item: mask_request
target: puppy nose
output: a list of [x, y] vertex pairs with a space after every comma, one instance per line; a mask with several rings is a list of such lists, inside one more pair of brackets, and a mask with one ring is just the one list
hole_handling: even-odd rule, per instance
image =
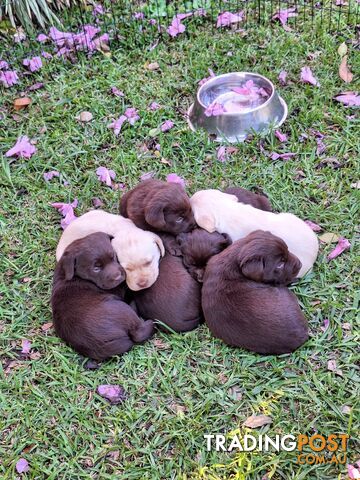
[[137, 286], [141, 287], [139, 288], [144, 288], [147, 284], [147, 280], [141, 280], [137, 282]]

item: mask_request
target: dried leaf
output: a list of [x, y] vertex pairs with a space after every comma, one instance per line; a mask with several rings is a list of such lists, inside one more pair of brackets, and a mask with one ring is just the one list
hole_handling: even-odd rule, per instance
[[235, 400], [241, 400], [243, 396], [242, 390], [241, 388], [237, 386], [232, 386], [234, 387], [229, 388], [228, 393], [229, 396]]
[[345, 42], [344, 42], [339, 46], [338, 50], [338, 54], [339, 54], [341, 58], [345, 56], [346, 55], [348, 50], [347, 46]]
[[352, 328], [350, 323], [349, 322], [345, 322], [341, 325], [344, 330], [350, 331], [351, 329]]
[[163, 350], [168, 349], [170, 348], [169, 344], [165, 342], [160, 338], [154, 338], [152, 341], [153, 345], [159, 350]]
[[16, 98], [14, 101], [13, 105], [15, 110], [18, 111], [23, 109], [30, 105], [32, 101], [30, 97], [23, 97], [19, 98]]
[[51, 322], [44, 324], [41, 326], [41, 330], [45, 332], [52, 328], [53, 327], [53, 323]]
[[339, 236], [334, 233], [328, 232], [319, 236], [319, 240], [322, 242], [326, 244], [334, 243], [338, 241], [339, 240]]
[[343, 374], [342, 370], [337, 368], [337, 365], [335, 360], [329, 360], [327, 364], [327, 368], [328, 370], [333, 372], [340, 376], [343, 376]]
[[351, 184], [352, 189], [353, 188], [360, 189], [360, 181], [358, 181], [356, 182]]
[[347, 61], [348, 57], [346, 54], [342, 59], [339, 68], [339, 75], [342, 80], [347, 83], [350, 83], [353, 79], [353, 75], [350, 70], [347, 64]]
[[103, 206], [104, 204], [101, 199], [97, 198], [99, 197], [96, 197], [92, 198], [92, 204], [95, 208], [99, 208]]
[[251, 415], [243, 424], [243, 426], [245, 426], [249, 428], [257, 428], [272, 423], [272, 419], [270, 416], [259, 414], [261, 415]]
[[93, 117], [92, 113], [87, 111], [84, 111], [82, 112], [75, 118], [81, 122], [85, 122], [83, 123], [90, 122], [93, 118]]
[[160, 67], [158, 63], [159, 62], [154, 62], [152, 63], [146, 64], [146, 68], [151, 71], [154, 71], [159, 69]]

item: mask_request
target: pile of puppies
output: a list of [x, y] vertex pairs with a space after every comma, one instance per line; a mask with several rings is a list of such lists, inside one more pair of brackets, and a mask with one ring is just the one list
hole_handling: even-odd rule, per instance
[[58, 262], [55, 270], [51, 300], [54, 324], [57, 334], [81, 354], [101, 361], [112, 356], [126, 352], [136, 343], [144, 342], [153, 335], [155, 319], [159, 328], [179, 332], [193, 330], [204, 319], [212, 333], [229, 345], [241, 347], [264, 354], [279, 354], [292, 352], [308, 339], [307, 323], [300, 309], [295, 295], [287, 289], [287, 285], [311, 269], [317, 257], [318, 243], [316, 236], [304, 221], [289, 213], [274, 214], [267, 197], [239, 188], [231, 188], [224, 192], [213, 190], [198, 191], [189, 199], [181, 185], [150, 179], [142, 182], [121, 197], [120, 215], [115, 215], [99, 210], [90, 211], [72, 222], [63, 233], [56, 252]]

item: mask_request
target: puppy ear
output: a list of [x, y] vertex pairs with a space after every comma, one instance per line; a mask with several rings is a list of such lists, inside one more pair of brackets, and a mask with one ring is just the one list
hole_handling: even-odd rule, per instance
[[216, 231], [215, 219], [214, 215], [210, 213], [205, 213], [207, 214], [202, 214], [196, 217], [195, 218], [196, 223], [202, 228], [206, 230], [207, 232], [212, 233]]
[[159, 236], [155, 235], [154, 236], [154, 240], [158, 247], [162, 258], [165, 254], [165, 249], [162, 241]]
[[158, 229], [163, 229], [166, 225], [166, 224], [164, 216], [164, 205], [163, 205], [159, 203], [158, 204], [154, 203], [156, 204], [151, 204], [146, 207], [145, 210], [145, 219], [148, 224]]
[[262, 258], [258, 256], [252, 257], [240, 263], [240, 267], [243, 275], [248, 278], [256, 282], [261, 282], [263, 278], [264, 270], [264, 264]]
[[221, 235], [222, 235], [224, 239], [223, 244], [224, 248], [226, 248], [226, 247], [231, 245], [232, 244], [232, 240], [230, 236], [226, 233], [222, 233]]
[[75, 269], [75, 264], [76, 258], [73, 252], [69, 251], [65, 251], [61, 259], [63, 269], [65, 276], [65, 280], [69, 281], [70, 280], [74, 277]]

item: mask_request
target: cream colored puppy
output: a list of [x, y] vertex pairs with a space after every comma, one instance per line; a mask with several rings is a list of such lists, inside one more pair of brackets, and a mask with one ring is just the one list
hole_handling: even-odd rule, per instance
[[159, 263], [160, 257], [164, 256], [165, 252], [163, 244], [160, 238], [154, 233], [140, 229], [130, 220], [118, 215], [111, 214], [101, 210], [94, 210], [88, 212], [75, 220], [69, 225], [63, 233], [58, 244], [56, 252], [56, 258], [58, 262], [66, 247], [76, 240], [96, 232], [103, 232], [113, 237], [112, 241], [112, 245], [117, 256], [119, 262], [126, 272], [126, 282], [130, 289], [135, 291], [150, 287], [157, 279], [159, 272]]
[[217, 190], [205, 190], [194, 193], [190, 200], [196, 223], [209, 232], [227, 233], [233, 241], [243, 238], [255, 230], [261, 230], [268, 231], [284, 240], [288, 247], [290, 252], [297, 256], [302, 264], [298, 277], [304, 276], [312, 267], [317, 257], [318, 251], [318, 240], [315, 234], [305, 222], [291, 213], [274, 213], [260, 210], [248, 205], [238, 202], [237, 197]]

